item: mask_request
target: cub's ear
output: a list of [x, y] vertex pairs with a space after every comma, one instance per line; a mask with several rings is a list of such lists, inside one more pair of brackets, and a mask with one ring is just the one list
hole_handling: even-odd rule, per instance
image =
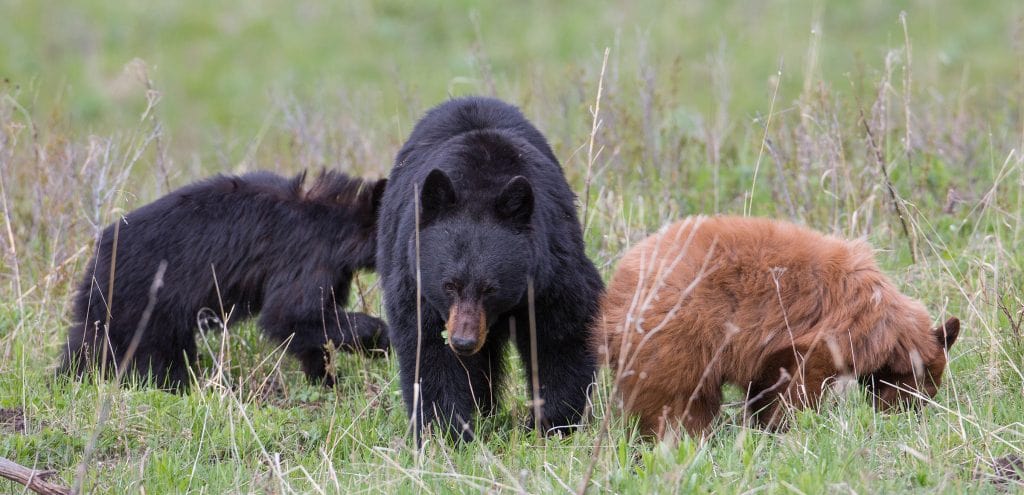
[[434, 169], [428, 175], [424, 181], [420, 195], [421, 210], [420, 219], [421, 225], [425, 224], [434, 219], [446, 210], [453, 207], [457, 202], [457, 196], [452, 182], [448, 176], [442, 171], [438, 169]]
[[534, 196], [530, 182], [524, 176], [515, 176], [503, 188], [496, 201], [495, 207], [498, 218], [508, 220], [519, 225], [527, 225], [530, 221], [534, 207]]
[[947, 350], [955, 343], [960, 331], [960, 323], [959, 319], [955, 317], [951, 317], [942, 325], [934, 329], [933, 332], [938, 342]]

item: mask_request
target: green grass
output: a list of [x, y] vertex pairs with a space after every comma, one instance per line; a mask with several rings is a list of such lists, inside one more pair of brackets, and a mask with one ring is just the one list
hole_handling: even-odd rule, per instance
[[[1001, 492], [989, 477], [999, 457], [1024, 454], [1024, 339], [1020, 323], [1024, 292], [1024, 9], [1015, 2], [822, 2], [777, 0], [757, 3], [640, 1], [600, 7], [578, 2], [511, 4], [398, 2], [294, 3], [74, 2], [0, 0], [0, 178], [2, 182], [0, 293], [0, 456], [54, 471], [70, 485], [85, 458], [84, 487], [91, 492], [325, 492], [575, 492], [591, 469], [590, 492], [646, 493]], [[645, 443], [612, 407], [607, 375], [594, 390], [590, 424], [572, 437], [540, 439], [519, 426], [528, 413], [522, 380], [511, 380], [503, 411], [476, 426], [482, 440], [459, 449], [431, 440], [421, 453], [411, 448], [394, 360], [341, 356], [335, 390], [307, 386], [294, 362], [246, 323], [207, 338], [194, 392], [177, 396], [142, 387], [50, 380], [67, 322], [71, 292], [86, 263], [96, 228], [176, 187], [213, 173], [266, 169], [287, 173], [324, 166], [377, 177], [383, 175], [418, 115], [450, 94], [491, 93], [518, 104], [549, 138], [585, 208], [587, 251], [607, 278], [627, 246], [670, 221], [691, 213], [750, 213], [790, 219], [824, 231], [871, 240], [882, 264], [906, 293], [925, 302], [937, 319], [956, 314], [965, 324], [940, 395], [920, 414], [879, 415], [856, 393], [837, 395], [819, 411], [800, 411], [786, 434], [742, 428], [738, 407], [726, 407], [713, 436], [705, 442]], [[380, 296], [373, 274], [361, 276], [354, 306], [380, 314]], [[604, 47], [610, 47], [592, 162], [587, 162], [593, 115]], [[882, 168], [893, 184], [910, 233], [904, 235]], [[0, 492], [21, 490], [0, 480]]]

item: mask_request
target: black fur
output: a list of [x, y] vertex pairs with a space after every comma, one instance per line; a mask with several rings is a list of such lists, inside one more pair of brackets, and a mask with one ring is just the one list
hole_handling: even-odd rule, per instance
[[[201, 313], [220, 317], [224, 308], [233, 323], [258, 313], [264, 334], [280, 343], [290, 338], [287, 350], [300, 360], [310, 380], [332, 382], [326, 372], [325, 345], [329, 342], [340, 348], [388, 349], [385, 323], [362, 313], [345, 313], [339, 309], [348, 299], [350, 282], [355, 270], [374, 268], [376, 215], [386, 180], [369, 182], [326, 170], [304, 190], [305, 173], [289, 179], [265, 171], [238, 176], [218, 176], [182, 188], [125, 215], [115, 232], [115, 224], [105, 228], [74, 301], [74, 318], [63, 357], [62, 370], [79, 376], [91, 366], [103, 364], [110, 371], [122, 361], [148, 304], [150, 288], [161, 261], [168, 263], [147, 327], [143, 328], [130, 370], [169, 388], [182, 388], [189, 383], [188, 366], [196, 362], [197, 350], [194, 335]], [[113, 295], [108, 293], [112, 263], [114, 267]], [[112, 299], [108, 327], [106, 303]]]
[[[558, 162], [543, 136], [512, 106], [490, 98], [465, 98], [448, 101], [429, 111], [417, 125], [397, 157], [381, 207], [377, 258], [390, 326], [390, 338], [399, 358], [403, 396], [418, 432], [437, 419], [448, 433], [467, 441], [473, 438], [468, 424], [476, 409], [485, 415], [495, 410], [502, 381], [505, 345], [512, 338], [525, 365], [525, 378], [533, 398], [527, 280], [533, 280], [540, 396], [544, 403], [539, 423], [545, 431], [567, 431], [580, 422], [597, 364], [586, 343], [604, 285], [585, 252], [574, 199]], [[485, 315], [486, 335], [481, 343], [465, 332], [447, 319], [462, 312], [472, 328], [474, 315]], [[422, 298], [422, 341], [417, 342], [417, 296], [416, 203], [421, 205], [419, 250]], [[413, 407], [418, 346], [420, 394], [417, 411]], [[447, 346], [442, 335], [447, 325], [461, 334]], [[413, 188], [423, 191], [417, 199]]]

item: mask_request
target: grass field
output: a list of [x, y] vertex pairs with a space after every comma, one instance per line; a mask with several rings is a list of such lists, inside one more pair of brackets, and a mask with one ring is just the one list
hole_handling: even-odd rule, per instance
[[[598, 7], [582, 1], [509, 3], [368, 1], [326, 5], [315, 2], [0, 1], [0, 457], [55, 471], [63, 483], [99, 493], [410, 493], [488, 492], [745, 493], [1001, 493], [1024, 485], [994, 476], [1007, 456], [1024, 456], [1024, 11], [1019, 2], [864, 1], [660, 2], [645, 0]], [[922, 414], [877, 415], [860, 393], [837, 394], [819, 411], [799, 412], [789, 432], [778, 434], [743, 428], [739, 407], [728, 407], [707, 442], [645, 443], [610, 405], [610, 382], [602, 372], [588, 426], [568, 438], [538, 438], [518, 425], [528, 415], [523, 383], [513, 379], [504, 410], [476, 426], [483, 440], [457, 449], [433, 439], [417, 452], [408, 437], [395, 360], [344, 356], [333, 391], [307, 385], [294, 361], [247, 323], [201, 337], [202, 363], [193, 392], [184, 396], [110, 383], [63, 383], [50, 380], [68, 321], [71, 290], [83, 271], [98, 229], [174, 188], [213, 173], [268, 169], [284, 173], [323, 167], [382, 177], [418, 115], [449, 95], [492, 94], [517, 104], [549, 138], [580, 200], [589, 254], [607, 279], [624, 249], [665, 223], [691, 213], [746, 213], [794, 220], [830, 233], [870, 239], [882, 265], [906, 293], [925, 302], [937, 321], [956, 314], [965, 324], [942, 390]], [[362, 274], [352, 306], [383, 313], [374, 275]], [[21, 493], [21, 486], [0, 480], [0, 492]]]

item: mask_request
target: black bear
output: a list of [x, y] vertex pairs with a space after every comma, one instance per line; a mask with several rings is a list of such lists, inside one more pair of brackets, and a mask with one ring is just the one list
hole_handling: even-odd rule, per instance
[[[217, 176], [182, 188], [125, 215], [122, 220], [105, 228], [74, 300], [73, 317], [61, 369], [80, 376], [90, 366], [102, 365], [108, 372], [128, 358], [127, 369], [166, 388], [183, 389], [189, 382], [188, 367], [198, 359], [194, 333], [203, 317], [229, 313], [231, 322], [259, 313], [263, 333], [278, 342], [287, 342], [287, 350], [301, 361], [304, 372], [312, 380], [333, 383], [326, 370], [325, 345], [329, 343], [343, 349], [387, 350], [386, 324], [374, 317], [337, 309], [346, 303], [354, 271], [374, 268], [377, 211], [387, 180], [368, 181], [325, 170], [305, 188], [305, 172], [290, 179], [265, 171], [238, 176]], [[150, 288], [162, 262], [167, 262], [161, 286], [151, 303]]]
[[604, 285], [593, 263], [586, 257], [574, 196], [563, 175], [562, 169], [544, 137], [515, 107], [494, 99], [473, 97], [452, 100], [433, 108], [420, 120], [398, 154], [382, 202], [378, 226], [377, 266], [382, 282], [391, 342], [399, 359], [402, 391], [418, 443], [422, 429], [436, 420], [444, 432], [466, 441], [473, 440], [469, 422], [476, 409], [485, 415], [495, 411], [503, 377], [505, 345], [512, 337], [524, 364], [529, 398], [540, 397], [531, 409], [530, 425], [539, 425], [545, 432], [570, 430], [581, 421], [597, 362], [587, 343]]

